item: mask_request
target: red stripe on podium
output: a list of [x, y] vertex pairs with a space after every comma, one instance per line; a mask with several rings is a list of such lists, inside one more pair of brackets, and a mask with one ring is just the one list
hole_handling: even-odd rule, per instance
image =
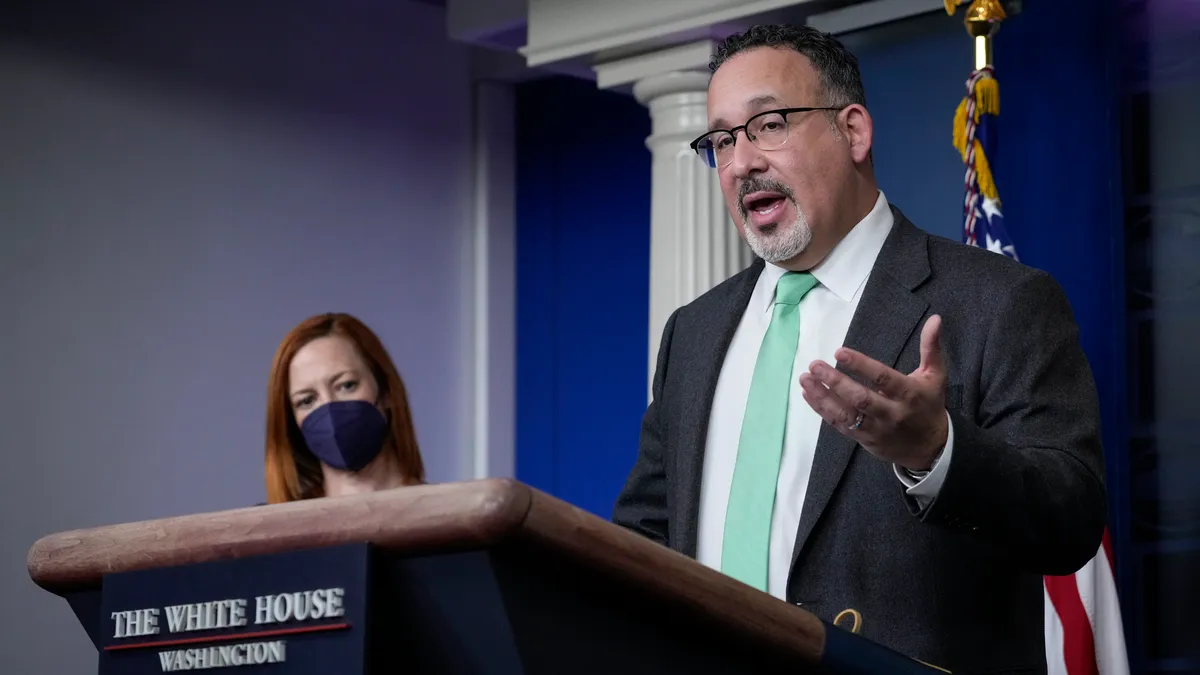
[[217, 635], [180, 639], [145, 642], [108, 646], [103, 649], [107, 651], [112, 651], [185, 645], [190, 644], [225, 642], [247, 640], [259, 638], [273, 637], [349, 629], [350, 623], [341, 623], [315, 626], [307, 626], [239, 634]]

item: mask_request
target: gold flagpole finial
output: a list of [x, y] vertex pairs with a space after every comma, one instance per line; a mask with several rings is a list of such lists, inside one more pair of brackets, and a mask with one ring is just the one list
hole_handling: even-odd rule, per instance
[[960, 5], [970, 5], [966, 10], [964, 22], [968, 34], [975, 39], [975, 69], [979, 69], [992, 65], [992, 50], [991, 39], [999, 29], [1001, 23], [1007, 16], [1000, 0], [944, 0], [944, 5], [948, 15], [953, 16]]

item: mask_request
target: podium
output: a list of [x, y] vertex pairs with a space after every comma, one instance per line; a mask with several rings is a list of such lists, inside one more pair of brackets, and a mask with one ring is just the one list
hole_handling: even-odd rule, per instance
[[28, 570], [35, 584], [66, 599], [97, 648], [100, 675], [128, 675], [237, 667], [230, 675], [277, 674], [608, 675], [825, 673], [851, 675], [943, 672], [891, 651], [524, 484], [509, 479], [486, 479], [239, 509], [64, 532], [38, 539], [28, 554]]

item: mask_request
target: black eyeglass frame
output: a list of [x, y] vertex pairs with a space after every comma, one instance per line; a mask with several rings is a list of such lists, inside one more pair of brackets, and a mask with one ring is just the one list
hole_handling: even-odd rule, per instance
[[752, 116], [742, 125], [729, 129], [712, 129], [693, 140], [689, 146], [696, 154], [700, 155], [698, 144], [706, 138], [716, 133], [727, 133], [732, 137], [734, 146], [737, 141], [738, 131], [744, 131], [748, 139], [753, 143], [755, 139], [749, 134], [748, 127], [756, 119], [773, 114], [777, 114], [783, 117], [785, 123], [788, 123], [787, 116], [794, 113], [818, 111], [840, 111], [847, 106], [837, 107], [800, 107], [776, 109], [761, 112]]

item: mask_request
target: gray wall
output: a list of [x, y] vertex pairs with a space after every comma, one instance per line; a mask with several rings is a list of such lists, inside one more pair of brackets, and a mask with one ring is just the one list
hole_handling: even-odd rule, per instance
[[380, 333], [406, 379], [431, 480], [451, 480], [469, 476], [469, 431], [459, 411], [468, 403], [471, 117], [470, 54], [445, 42], [443, 9], [414, 3], [260, 2], [236, 3], [122, 3], [127, 9], [52, 11], [5, 22], [0, 58], [0, 304], [6, 325], [0, 332], [0, 511], [0, 595], [8, 604], [0, 637], [0, 673], [94, 673], [96, 652], [64, 602], [32, 585], [25, 570], [25, 553], [37, 537], [59, 530], [250, 505], [263, 499], [262, 447], [265, 380], [273, 352], [285, 332], [307, 315], [336, 309], [356, 314]]

